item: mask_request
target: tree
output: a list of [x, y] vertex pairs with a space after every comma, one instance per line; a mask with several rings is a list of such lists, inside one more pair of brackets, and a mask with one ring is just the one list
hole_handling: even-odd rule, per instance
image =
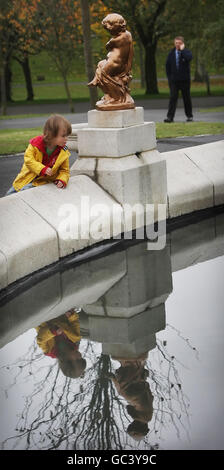
[[[89, 83], [93, 78], [94, 74], [93, 59], [92, 54], [91, 39], [90, 16], [89, 0], [80, 0], [81, 6], [82, 17], [83, 37], [84, 49], [85, 61], [86, 73]], [[90, 94], [90, 98], [91, 108], [94, 108], [96, 102], [98, 98], [97, 88], [92, 86], [89, 90]]]
[[12, 58], [19, 62], [23, 70], [26, 85], [27, 93], [27, 100], [33, 100], [34, 96], [31, 73], [29, 63], [29, 56], [34, 55], [40, 52], [42, 48], [42, 43], [41, 38], [42, 32], [39, 27], [37, 19], [37, 10], [38, 0], [20, 0], [19, 5], [18, 19], [20, 26], [20, 33], [12, 54]]
[[38, 26], [36, 14], [37, 10], [38, 0], [20, 0], [19, 2], [16, 0], [2, 0], [0, 19], [0, 53], [1, 57], [2, 97], [4, 104], [4, 112], [6, 112], [6, 99], [11, 100], [10, 85], [10, 79], [11, 75], [10, 66], [10, 62], [12, 58], [17, 60], [23, 68], [28, 94], [27, 99], [33, 99], [33, 93], [31, 77], [28, 58], [30, 54], [35, 54], [41, 50], [41, 31]]
[[45, 49], [54, 62], [63, 79], [65, 89], [70, 107], [70, 111], [74, 113], [74, 108], [68, 83], [68, 74], [74, 63], [75, 54], [81, 46], [81, 15], [79, 2], [75, 0], [47, 0], [39, 0], [38, 5], [38, 22], [40, 29], [42, 32], [42, 42]]
[[17, 56], [13, 56], [14, 59], [18, 61], [21, 66], [23, 70], [26, 86], [27, 93], [27, 97], [26, 100], [28, 101], [32, 101], [34, 97], [34, 94], [32, 80], [31, 72], [29, 64], [29, 57], [28, 53], [24, 52], [24, 56], [22, 59]]
[[[81, 339], [81, 352], [89, 364], [83, 379], [71, 379], [63, 375], [59, 369], [56, 361], [42, 355], [35, 340], [26, 352], [14, 362], [2, 367], [8, 372], [10, 382], [5, 391], [6, 397], [11, 388], [19, 385], [19, 390], [24, 392], [22, 408], [17, 415], [17, 423], [14, 435], [6, 438], [3, 443], [2, 450], [13, 449], [40, 450], [71, 449], [76, 450], [111, 449], [124, 450], [128, 448], [135, 450], [136, 443], [127, 433], [127, 428], [131, 421], [130, 416], [127, 411], [127, 400], [117, 391], [110, 378], [114, 366], [113, 361], [108, 355], [100, 354], [98, 344]], [[188, 435], [189, 417], [189, 400], [184, 391], [181, 376], [180, 358], [176, 358], [170, 353], [165, 341], [157, 340], [157, 347], [150, 353], [145, 366], [149, 373], [148, 379], [154, 398], [153, 404], [154, 408], [153, 417], [150, 423], [150, 432], [142, 442], [142, 449], [150, 450], [158, 447], [158, 439], [163, 438], [163, 430], [172, 425], [179, 439], [182, 431]], [[189, 353], [197, 357], [198, 353], [191, 345], [188, 339], [184, 338], [179, 331], [167, 324], [167, 329], [172, 329], [186, 346]], [[155, 444], [151, 444], [153, 439]]]
[[11, 13], [10, 8], [10, 0], [1, 0], [0, 21], [0, 65], [1, 87], [1, 113], [6, 116], [7, 110], [7, 98], [6, 83], [7, 69], [12, 52], [14, 43], [16, 38], [15, 32], [10, 26], [15, 20], [15, 16]]

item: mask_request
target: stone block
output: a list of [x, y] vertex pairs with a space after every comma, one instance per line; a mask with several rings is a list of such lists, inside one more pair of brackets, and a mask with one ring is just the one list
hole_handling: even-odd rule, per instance
[[218, 141], [216, 142], [210, 143], [194, 147], [184, 149], [185, 154], [202, 172], [213, 185], [214, 187], [214, 205], [224, 204], [224, 145], [224, 141]]
[[70, 169], [70, 172], [71, 176], [84, 175], [88, 176], [89, 177], [94, 180], [95, 180], [96, 174], [96, 165], [97, 159], [95, 158], [77, 158], [75, 162], [73, 164]]
[[185, 155], [184, 150], [176, 151], [162, 153], [161, 156], [166, 160], [167, 168], [167, 180], [168, 202], [168, 211], [170, 219], [184, 214], [193, 212], [204, 208], [213, 207], [213, 185], [207, 176]]
[[32, 190], [19, 192], [17, 197], [24, 201], [46, 221], [52, 226], [58, 237], [59, 251], [59, 256], [62, 257], [109, 238], [117, 235], [122, 232], [123, 216], [122, 207], [118, 204], [101, 188], [85, 175], [75, 176], [70, 178], [68, 185], [64, 190], [56, 188], [54, 184], [43, 185]]
[[146, 310], [130, 318], [118, 318], [93, 316], [89, 315], [88, 323], [89, 333], [89, 340], [105, 343], [110, 343], [119, 344], [125, 343], [127, 344], [132, 343], [142, 337], [153, 334], [165, 328], [165, 306], [163, 304], [154, 308]]
[[131, 359], [138, 358], [142, 354], [148, 352], [156, 347], [156, 334], [145, 336], [139, 339], [132, 343], [124, 344], [114, 344], [106, 343], [108, 344], [102, 343], [102, 353], [107, 355], [111, 355], [113, 359], [117, 360], [122, 359]]
[[4, 288], [8, 285], [7, 272], [7, 259], [4, 254], [0, 251], [0, 290]]
[[144, 122], [144, 111], [143, 107], [135, 107], [137, 108], [126, 110], [120, 110], [106, 111], [94, 110], [88, 111], [88, 126], [94, 128], [119, 128], [128, 127], [136, 125], [143, 124]]
[[118, 159], [109, 158], [105, 159], [97, 159], [96, 172], [96, 182], [102, 186], [108, 192], [121, 204], [126, 203], [132, 204], [139, 203], [143, 204], [150, 203], [166, 203], [167, 192], [166, 175], [166, 161], [162, 160], [157, 150], [154, 150], [142, 153], [138, 156], [134, 155], [129, 156]]
[[66, 143], [67, 146], [70, 151], [78, 151], [78, 142], [77, 135], [72, 136], [72, 134], [68, 139]]
[[[133, 229], [148, 225], [147, 219], [151, 221], [152, 217], [144, 215], [153, 210], [151, 207], [147, 208], [146, 204], [154, 204], [154, 209], [153, 218], [155, 222], [162, 217], [158, 213], [158, 204], [167, 204], [167, 198], [166, 161], [162, 160], [157, 150], [152, 150], [141, 154], [124, 157], [119, 159], [107, 158], [78, 158], [71, 168], [71, 173], [76, 175], [81, 174], [85, 174], [89, 176], [118, 202], [123, 206], [124, 211], [125, 231], [129, 232]], [[137, 204], [141, 204], [141, 208], [136, 206]]]
[[153, 149], [156, 147], [155, 122], [149, 122], [144, 124], [123, 128], [91, 128], [81, 129], [77, 131], [78, 139], [78, 152], [80, 157], [122, 157]]
[[[167, 204], [166, 214], [166, 218], [168, 218], [167, 188], [167, 176], [166, 161], [156, 149], [151, 151], [143, 152], [140, 155], [140, 160], [144, 166], [144, 173], [142, 181], [142, 185], [148, 190], [147, 202], [151, 204], [155, 204], [155, 211], [157, 204]], [[156, 211], [155, 216], [155, 220], [160, 219]]]
[[172, 277], [170, 256], [168, 247], [158, 251], [147, 251], [147, 242], [142, 242], [127, 249], [125, 253], [127, 270], [125, 276], [110, 289], [106, 293], [103, 297], [93, 304], [87, 304], [83, 306], [83, 311], [90, 315], [129, 318], [151, 307], [164, 303], [172, 290]]
[[88, 127], [88, 123], [80, 123], [76, 124], [72, 124], [72, 134], [69, 136], [66, 144], [69, 150], [76, 151], [78, 151], [78, 142], [77, 131], [78, 129], [82, 129]]
[[112, 255], [93, 260], [74, 267], [61, 273], [61, 297], [60, 302], [52, 309], [51, 314], [54, 318], [62, 314], [69, 309], [75, 307], [82, 307], [86, 302], [93, 303], [103, 296], [105, 293], [125, 275], [126, 269], [125, 256], [118, 252]]
[[[0, 247], [1, 251], [7, 260], [8, 284], [13, 282], [20, 278], [58, 260], [59, 257], [57, 235], [55, 229], [46, 221], [44, 217], [32, 208], [29, 203], [29, 196], [31, 200], [39, 190], [35, 188], [8, 196], [0, 199], [1, 226], [0, 229]], [[20, 195], [24, 193], [28, 195], [23, 199], [27, 199], [28, 203], [24, 202]]]

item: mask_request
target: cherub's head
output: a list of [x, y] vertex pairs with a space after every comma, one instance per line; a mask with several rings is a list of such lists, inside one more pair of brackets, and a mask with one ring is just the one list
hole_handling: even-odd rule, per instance
[[117, 34], [122, 31], [125, 31], [126, 29], [126, 22], [124, 18], [121, 15], [114, 13], [110, 14], [109, 14], [103, 19], [102, 24], [104, 27], [106, 29], [113, 35]]

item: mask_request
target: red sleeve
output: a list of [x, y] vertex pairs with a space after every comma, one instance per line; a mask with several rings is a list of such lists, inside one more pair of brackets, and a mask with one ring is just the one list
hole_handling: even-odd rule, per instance
[[46, 166], [41, 170], [40, 175], [44, 176], [46, 172], [46, 171], [49, 167], [50, 166]]

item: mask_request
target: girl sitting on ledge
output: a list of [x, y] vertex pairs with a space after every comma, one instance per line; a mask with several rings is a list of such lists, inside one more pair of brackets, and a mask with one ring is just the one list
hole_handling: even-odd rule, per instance
[[69, 159], [70, 153], [67, 148], [66, 143], [68, 137], [72, 131], [71, 125], [63, 116], [57, 115], [52, 115], [46, 122], [44, 126], [43, 135], [38, 136], [30, 140], [30, 142], [24, 154], [24, 162], [21, 170], [13, 182], [12, 187], [7, 191], [6, 196], [19, 191], [31, 188], [48, 183], [54, 183], [59, 188], [65, 188], [68, 182], [70, 173], [69, 168]]

